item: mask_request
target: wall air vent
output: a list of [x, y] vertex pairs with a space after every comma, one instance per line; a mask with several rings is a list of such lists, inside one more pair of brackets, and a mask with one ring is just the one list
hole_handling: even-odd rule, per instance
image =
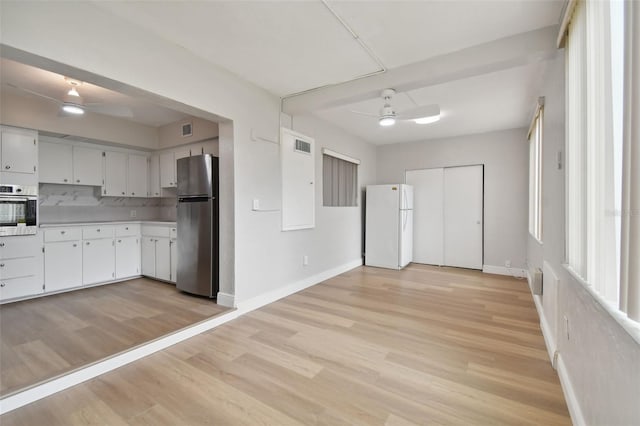
[[295, 151], [304, 153], [309, 154], [311, 153], [311, 144], [308, 142], [298, 139], [295, 140], [295, 145], [294, 149]]
[[192, 123], [189, 122], [187, 123], [182, 124], [182, 137], [187, 137], [192, 136]]

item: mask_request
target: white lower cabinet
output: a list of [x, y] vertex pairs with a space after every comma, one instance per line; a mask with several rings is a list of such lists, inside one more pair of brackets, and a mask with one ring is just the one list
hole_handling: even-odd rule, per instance
[[156, 238], [156, 266], [155, 277], [162, 280], [170, 281], [171, 279], [170, 249], [170, 238]]
[[170, 254], [171, 262], [170, 281], [176, 283], [177, 281], [177, 240], [172, 238], [170, 241]]
[[31, 296], [43, 293], [42, 260], [42, 235], [36, 235], [34, 236], [0, 237], [0, 301]]
[[44, 266], [45, 286], [45, 292], [52, 292], [81, 286], [83, 284], [82, 275], [82, 248], [80, 240], [52, 242], [45, 244]]
[[144, 236], [142, 246], [142, 274], [151, 277], [167, 281], [171, 281], [171, 254], [170, 239], [166, 237], [154, 237]]
[[107, 281], [115, 280], [115, 250], [113, 237], [112, 238], [99, 239], [83, 241], [83, 255], [82, 268], [83, 284], [87, 285]]
[[116, 238], [115, 247], [115, 278], [120, 279], [140, 275], [140, 241], [139, 237], [122, 237]]

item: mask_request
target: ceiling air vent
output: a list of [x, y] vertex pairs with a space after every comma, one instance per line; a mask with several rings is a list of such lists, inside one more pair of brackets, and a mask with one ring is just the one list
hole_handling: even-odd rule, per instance
[[299, 139], [295, 139], [295, 151], [304, 153], [309, 154], [311, 153], [311, 144], [308, 142]]
[[182, 137], [185, 137], [192, 136], [192, 123], [189, 122], [187, 123], [182, 124]]

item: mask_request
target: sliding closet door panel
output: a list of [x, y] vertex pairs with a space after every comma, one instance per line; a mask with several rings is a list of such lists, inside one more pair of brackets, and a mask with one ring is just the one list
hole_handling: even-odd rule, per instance
[[414, 186], [413, 261], [419, 263], [438, 265], [443, 265], [444, 260], [443, 255], [443, 168], [406, 171], [406, 183]]
[[483, 239], [483, 166], [477, 166], [453, 167], [444, 169], [444, 265], [452, 266], [476, 269], [482, 269]]

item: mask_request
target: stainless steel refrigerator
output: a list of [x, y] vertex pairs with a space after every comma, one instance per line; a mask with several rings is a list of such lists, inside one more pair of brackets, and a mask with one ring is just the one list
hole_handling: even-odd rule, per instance
[[182, 158], [177, 161], [177, 243], [178, 265], [176, 285], [178, 289], [193, 294], [215, 298], [219, 288], [219, 214], [218, 191], [218, 158], [207, 154]]

